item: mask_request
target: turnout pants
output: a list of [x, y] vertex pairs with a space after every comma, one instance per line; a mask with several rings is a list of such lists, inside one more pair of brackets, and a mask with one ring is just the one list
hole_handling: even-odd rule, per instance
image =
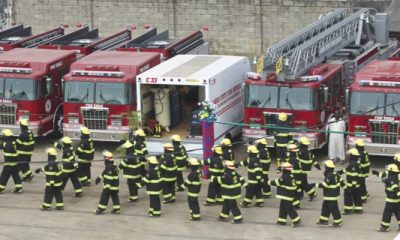
[[362, 203], [360, 191], [360, 188], [350, 187], [349, 189], [349, 187], [345, 190], [344, 195], [344, 212], [348, 213], [354, 210], [356, 212], [360, 212], [363, 210], [362, 207]]
[[164, 179], [163, 184], [163, 188], [162, 192], [164, 200], [174, 200], [175, 198], [175, 181], [165, 181]]
[[83, 183], [91, 183], [91, 163], [84, 163], [78, 162], [78, 177], [80, 182]]
[[148, 214], [150, 214], [154, 216], [160, 216], [161, 214], [161, 207], [160, 198], [159, 194], [151, 194], [150, 196], [149, 194], [150, 206], [148, 212]]
[[395, 215], [397, 222], [400, 228], [400, 203], [396, 203], [386, 202], [385, 207], [383, 213], [382, 221], [380, 226], [386, 229], [389, 228], [391, 220], [392, 215]]
[[242, 220], [243, 218], [241, 214], [240, 209], [238, 208], [236, 199], [224, 199], [222, 210], [219, 217], [221, 219], [226, 219], [228, 218], [230, 213], [232, 213], [233, 217], [233, 220], [237, 222]]
[[211, 178], [208, 187], [207, 199], [206, 202], [212, 204], [217, 202], [218, 203], [222, 203], [225, 201], [222, 199], [221, 192], [221, 187], [219, 183], [212, 182], [212, 180]]
[[282, 160], [283, 162], [286, 157], [287, 151], [287, 146], [283, 146], [281, 147], [277, 146], [276, 148], [277, 160], [277, 168], [279, 168], [281, 164]]
[[367, 201], [369, 194], [366, 187], [366, 178], [364, 177], [362, 177], [360, 183], [360, 193], [362, 201]]
[[190, 212], [192, 219], [199, 219], [201, 217], [200, 213], [200, 209], [198, 201], [198, 197], [196, 197], [188, 196], [188, 203], [190, 211]]
[[138, 200], [138, 188], [139, 180], [141, 179], [137, 178], [139, 179], [127, 179], [127, 183], [129, 191], [129, 200]]
[[183, 189], [185, 188], [184, 183], [183, 175], [182, 170], [178, 170], [177, 172], [176, 187], [179, 189]]
[[332, 214], [333, 220], [334, 223], [338, 224], [342, 222], [342, 220], [338, 205], [338, 202], [334, 200], [324, 200], [322, 204], [322, 207], [320, 219], [319, 221], [325, 223], [327, 223], [331, 214]]
[[66, 185], [68, 181], [70, 178], [73, 185], [76, 194], [82, 192], [81, 183], [79, 181], [77, 171], [72, 171], [74, 172], [63, 172], [63, 183], [61, 189], [64, 190]]
[[268, 184], [269, 178], [268, 174], [263, 174], [263, 178], [264, 182], [262, 184], [262, 192], [264, 197], [268, 197], [271, 196], [271, 187], [269, 183]]
[[103, 189], [102, 193], [101, 194], [99, 203], [98, 208], [101, 211], [105, 211], [107, 207], [110, 197], [111, 197], [113, 204], [113, 209], [118, 210], [120, 210], [120, 203], [118, 193], [118, 191], [116, 190]]
[[17, 189], [22, 189], [22, 183], [21, 179], [19, 175], [19, 169], [18, 165], [13, 166], [5, 165], [3, 168], [3, 170], [0, 176], [0, 192], [4, 190], [10, 177], [12, 177], [15, 185], [16, 190]]
[[296, 192], [294, 197], [293, 206], [296, 207], [300, 207], [300, 201], [302, 197], [301, 180], [300, 174], [298, 173], [294, 173], [293, 175], [296, 183], [297, 189], [296, 187]]
[[249, 183], [246, 188], [246, 191], [244, 200], [244, 204], [248, 205], [251, 204], [253, 198], [255, 197], [257, 203], [259, 204], [264, 202], [263, 196], [262, 193], [262, 187], [261, 183], [256, 184], [250, 183]]
[[55, 198], [56, 202], [56, 207], [59, 208], [64, 206], [63, 201], [63, 199], [61, 189], [60, 187], [50, 186], [46, 186], [45, 191], [43, 206], [43, 208], [50, 208], [52, 203], [53, 198]]
[[21, 154], [18, 156], [19, 160], [19, 161], [24, 162], [19, 164], [19, 167], [22, 173], [22, 179], [24, 180], [29, 178], [33, 176], [33, 174], [30, 168], [31, 155], [25, 155]]
[[278, 224], [286, 224], [287, 222], [287, 217], [289, 216], [292, 221], [292, 223], [295, 223], [300, 221], [300, 218], [298, 214], [293, 205], [293, 202], [291, 201], [281, 199], [280, 204], [279, 213], [279, 217], [277, 221]]
[[300, 198], [304, 197], [303, 196], [303, 192], [306, 192], [310, 197], [314, 197], [316, 194], [315, 188], [311, 185], [308, 182], [308, 175], [305, 173], [301, 173], [297, 175], [300, 182]]

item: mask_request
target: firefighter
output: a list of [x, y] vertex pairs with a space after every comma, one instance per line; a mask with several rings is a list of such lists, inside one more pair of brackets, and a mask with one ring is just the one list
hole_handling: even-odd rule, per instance
[[277, 192], [276, 196], [280, 201], [279, 216], [276, 224], [282, 225], [286, 225], [288, 215], [292, 221], [292, 227], [296, 227], [300, 224], [301, 220], [294, 207], [293, 204], [295, 197], [297, 187], [293, 176], [291, 173], [293, 166], [289, 163], [286, 162], [281, 165], [282, 172], [282, 176], [278, 179], [270, 181], [271, 186], [277, 186]]
[[174, 147], [171, 143], [165, 143], [164, 146], [164, 152], [161, 156], [160, 174], [162, 179], [162, 187], [163, 199], [164, 197], [163, 203], [166, 204], [175, 202], [175, 183], [177, 179], [177, 165], [175, 164], [176, 160], [174, 154], [173, 155]]
[[393, 159], [394, 160], [394, 164], [396, 164], [400, 170], [400, 153], [396, 153]]
[[224, 200], [221, 213], [218, 217], [219, 221], [228, 221], [229, 215], [231, 211], [233, 218], [232, 223], [237, 224], [243, 222], [243, 218], [241, 214], [240, 210], [237, 205], [237, 199], [240, 199], [241, 195], [241, 186], [246, 184], [244, 178], [235, 171], [235, 165], [234, 161], [226, 161], [225, 164], [226, 168], [223, 176], [216, 177], [214, 181], [218, 182], [221, 186], [222, 197]]
[[[388, 232], [391, 220], [392, 215], [395, 215], [398, 223], [398, 231], [400, 231], [400, 193], [398, 176], [399, 172], [399, 169], [396, 164], [390, 164], [386, 166], [387, 172], [387, 176], [381, 178], [383, 183], [385, 184], [385, 189], [386, 197], [385, 206], [381, 223], [381, 226], [376, 231], [383, 232]], [[375, 170], [372, 170], [373, 174], [379, 177], [379, 172]]]
[[259, 160], [258, 155], [259, 152], [256, 146], [250, 145], [247, 150], [249, 154], [248, 158], [245, 160], [240, 162], [241, 165], [247, 167], [248, 175], [248, 185], [246, 186], [246, 190], [245, 197], [243, 201], [240, 205], [246, 208], [250, 207], [253, 197], [255, 197], [256, 199], [255, 207], [263, 207], [263, 203], [264, 201], [262, 193], [262, 182], [263, 180], [262, 175], [262, 171]]
[[133, 144], [135, 149], [135, 153], [139, 158], [142, 164], [141, 169], [141, 173], [143, 177], [146, 173], [145, 167], [146, 163], [146, 159], [145, 156], [149, 154], [148, 153], [147, 147], [145, 141], [146, 134], [145, 133], [142, 129], [139, 129], [135, 131], [134, 139], [132, 142]]
[[190, 215], [189, 220], [191, 221], [195, 221], [200, 220], [201, 216], [200, 213], [200, 209], [198, 201], [198, 197], [201, 189], [201, 174], [200, 165], [199, 161], [195, 158], [189, 158], [188, 160], [190, 169], [190, 173], [188, 175], [186, 180], [185, 181], [185, 186], [187, 187], [188, 191], [188, 203], [190, 211]]
[[120, 214], [120, 203], [118, 194], [119, 190], [119, 171], [117, 167], [114, 163], [113, 154], [107, 150], [103, 152], [105, 168], [101, 175], [96, 178], [96, 186], [103, 180], [103, 189], [101, 194], [99, 203], [98, 207], [95, 211], [95, 214], [104, 214], [108, 204], [110, 197], [111, 197], [113, 204], [113, 209], [110, 213], [116, 214]]
[[280, 165], [282, 161], [286, 158], [288, 144], [293, 142], [292, 137], [292, 135], [287, 128], [289, 127], [288, 118], [287, 114], [282, 112], [278, 116], [277, 129], [275, 129], [274, 140], [276, 148], [277, 154], [277, 168], [276, 172], [279, 173], [280, 171]]
[[308, 183], [308, 175], [311, 171], [312, 166], [313, 166], [319, 170], [321, 170], [321, 168], [319, 164], [316, 160], [314, 154], [310, 151], [308, 147], [310, 143], [309, 139], [305, 137], [301, 137], [299, 143], [299, 161], [301, 169], [299, 174], [301, 192], [300, 194], [300, 198], [304, 197], [303, 196], [303, 192], [306, 192], [309, 196], [309, 201], [313, 201], [316, 196], [316, 192], [314, 187]]
[[13, 132], [9, 129], [3, 129], [2, 132], [3, 143], [2, 147], [4, 152], [4, 165], [3, 170], [0, 176], [0, 193], [3, 193], [4, 190], [10, 177], [12, 177], [15, 185], [15, 190], [14, 188], [13, 193], [22, 193], [22, 188], [23, 188], [21, 179], [19, 175], [18, 156], [17, 147], [15, 142], [13, 139]]
[[159, 167], [158, 168], [159, 163], [156, 157], [155, 156], [151, 156], [147, 158], [149, 163], [149, 168], [146, 175], [142, 180], [141, 184], [146, 186], [146, 192], [149, 196], [150, 206], [148, 210], [148, 215], [152, 217], [160, 217], [161, 215], [161, 211], [160, 196], [162, 188], [162, 180], [160, 176]]
[[203, 161], [203, 165], [208, 166], [209, 166], [208, 170], [209, 176], [209, 183], [207, 197], [206, 201], [202, 204], [205, 206], [212, 206], [216, 204], [218, 204], [222, 205], [224, 201], [221, 195], [221, 185], [216, 181], [216, 178], [221, 177], [224, 173], [224, 167], [222, 157], [222, 148], [219, 146], [215, 146], [212, 148], [213, 154], [210, 158], [209, 158]]
[[221, 140], [221, 145], [220, 143], [222, 150], [222, 157], [224, 161], [234, 161], [235, 159], [234, 153], [232, 147], [232, 143], [230, 139], [229, 138], [225, 138]]
[[43, 203], [40, 209], [44, 211], [51, 209], [52, 201], [55, 197], [56, 205], [56, 210], [64, 210], [63, 198], [61, 189], [62, 181], [62, 169], [60, 165], [56, 163], [57, 153], [56, 148], [50, 148], [46, 150], [48, 157], [48, 163], [44, 167], [36, 169], [35, 172], [36, 173], [44, 172], [46, 176], [46, 185], [44, 199]]
[[341, 187], [345, 188], [345, 184], [342, 178], [334, 171], [335, 165], [332, 160], [328, 160], [324, 162], [325, 167], [324, 176], [324, 182], [315, 184], [316, 187], [323, 189], [323, 200], [321, 214], [320, 219], [316, 221], [316, 224], [321, 225], [328, 225], [329, 217], [332, 213], [333, 223], [328, 226], [333, 227], [338, 227], [342, 226], [342, 220], [340, 212], [338, 205], [338, 201], [340, 194], [340, 189]]
[[81, 140], [78, 147], [75, 152], [76, 156], [77, 156], [78, 168], [78, 176], [82, 186], [89, 186], [91, 183], [91, 163], [94, 157], [95, 148], [94, 150], [94, 148], [92, 139], [90, 137], [90, 130], [86, 127], [82, 127], [80, 128], [81, 134]]
[[81, 197], [82, 195], [82, 189], [81, 184], [79, 181], [77, 173], [77, 163], [75, 162], [75, 158], [72, 145], [72, 141], [68, 136], [61, 138], [61, 142], [57, 143], [54, 144], [55, 147], [63, 150], [62, 160], [63, 166], [62, 170], [63, 174], [63, 183], [61, 189], [64, 190], [66, 185], [68, 181], [68, 179], [71, 179], [75, 192], [74, 196], [77, 197]]
[[360, 161], [359, 165], [361, 173], [360, 178], [360, 192], [363, 203], [366, 203], [368, 199], [369, 195], [369, 194], [366, 187], [366, 179], [369, 175], [370, 169], [370, 163], [368, 154], [365, 149], [365, 142], [361, 139], [357, 139], [355, 142], [355, 146], [358, 151], [360, 155]]
[[142, 164], [140, 160], [136, 154], [135, 156], [135, 151], [134, 146], [130, 141], [126, 141], [122, 146], [125, 150], [126, 155], [124, 159], [122, 160], [118, 168], [123, 171], [123, 177], [127, 179], [127, 183], [129, 191], [129, 195], [128, 202], [136, 202], [138, 199], [138, 188], [140, 187], [141, 177], [141, 170]]
[[263, 138], [255, 141], [257, 145], [257, 149], [259, 150], [259, 158], [262, 171], [262, 178], [263, 180], [262, 185], [262, 189], [263, 197], [266, 198], [270, 198], [271, 196], [271, 188], [268, 182], [269, 180], [269, 175], [268, 175], [270, 167], [271, 161], [271, 159], [269, 151], [267, 147], [267, 142], [265, 138]]
[[26, 119], [21, 119], [19, 120], [20, 126], [20, 134], [17, 139], [16, 141], [17, 145], [18, 156], [20, 163], [19, 167], [22, 173], [22, 181], [30, 182], [34, 176], [30, 168], [29, 164], [31, 160], [32, 154], [33, 154], [35, 141], [34, 140], [34, 136], [30, 129], [28, 127], [28, 120]]
[[337, 172], [340, 174], [345, 173], [346, 177], [346, 188], [344, 194], [344, 209], [342, 212], [343, 215], [351, 214], [352, 212], [360, 214], [363, 212], [362, 205], [360, 190], [360, 176], [361, 172], [358, 163], [360, 155], [356, 148], [349, 149], [349, 165], [343, 170]]
[[178, 135], [172, 135], [171, 140], [172, 138], [172, 144], [174, 148], [173, 154], [174, 154], [176, 160], [177, 170], [176, 191], [184, 191], [185, 186], [184, 185], [184, 181], [182, 173], [186, 166], [186, 162], [188, 157], [187, 154], [186, 149], [181, 143], [181, 137]]
[[296, 193], [294, 197], [293, 205], [296, 209], [300, 208], [300, 202], [302, 189], [301, 191], [301, 164], [299, 160], [298, 148], [296, 144], [289, 144], [288, 146], [288, 150], [287, 157], [285, 162], [290, 163], [292, 167], [291, 172], [294, 178], [296, 185]]
[[[393, 158], [394, 162], [393, 164], [395, 164], [400, 170], [400, 153], [396, 153]], [[388, 176], [388, 172], [387, 170], [383, 172], [379, 173], [378, 171], [374, 170], [372, 170], [372, 173], [377, 172], [377, 176], [380, 178], [386, 178]], [[398, 174], [399, 178], [399, 182], [400, 180], [400, 174]]]

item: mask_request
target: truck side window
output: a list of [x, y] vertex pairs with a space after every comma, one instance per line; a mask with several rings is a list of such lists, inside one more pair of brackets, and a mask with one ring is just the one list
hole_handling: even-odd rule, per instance
[[44, 79], [44, 85], [43, 92], [45, 96], [49, 95], [52, 91], [53, 87], [53, 79], [49, 76], [45, 76]]
[[341, 90], [341, 73], [339, 72], [337, 73], [336, 73], [333, 77], [331, 81], [332, 81], [333, 86], [332, 93], [333, 91], [333, 96], [338, 96]]

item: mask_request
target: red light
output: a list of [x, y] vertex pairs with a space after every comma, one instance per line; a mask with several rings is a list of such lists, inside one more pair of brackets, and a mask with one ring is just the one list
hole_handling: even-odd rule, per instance
[[150, 27], [150, 25], [146, 24], [144, 25], [144, 29], [149, 29]]
[[70, 26], [67, 24], [62, 24], [63, 29], [64, 28], [68, 28]]
[[16, 24], [15, 20], [14, 22], [13, 20], [11, 23], [12, 26], [15, 26]]
[[131, 30], [135, 30], [137, 28], [136, 25], [131, 25], [130, 28]]
[[208, 31], [209, 29], [209, 27], [205, 25], [203, 26], [202, 27], [203, 32], [204, 31]]
[[78, 28], [82, 27], [82, 24], [81, 23], [77, 23], [76, 26]]

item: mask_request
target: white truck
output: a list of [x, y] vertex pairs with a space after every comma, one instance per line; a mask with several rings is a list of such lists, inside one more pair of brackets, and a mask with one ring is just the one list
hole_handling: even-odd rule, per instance
[[[190, 156], [202, 158], [209, 154], [209, 147], [218, 142], [225, 137], [233, 137], [240, 133], [241, 127], [230, 124], [223, 124], [219, 122], [230, 122], [239, 123], [243, 121], [244, 113], [243, 98], [244, 94], [242, 86], [246, 73], [250, 71], [250, 63], [247, 57], [235, 56], [200, 55], [178, 55], [152, 68], [136, 77], [137, 101], [137, 110], [139, 126], [148, 127], [150, 122], [158, 122], [164, 130], [160, 139], [152, 136], [147, 136], [147, 147], [150, 154], [157, 154], [163, 152], [163, 144], [171, 141], [170, 137], [174, 134], [181, 135], [182, 143], [186, 148]], [[202, 129], [198, 114], [200, 108], [198, 104], [204, 102], [209, 102], [215, 109], [216, 121], [210, 129]]]

